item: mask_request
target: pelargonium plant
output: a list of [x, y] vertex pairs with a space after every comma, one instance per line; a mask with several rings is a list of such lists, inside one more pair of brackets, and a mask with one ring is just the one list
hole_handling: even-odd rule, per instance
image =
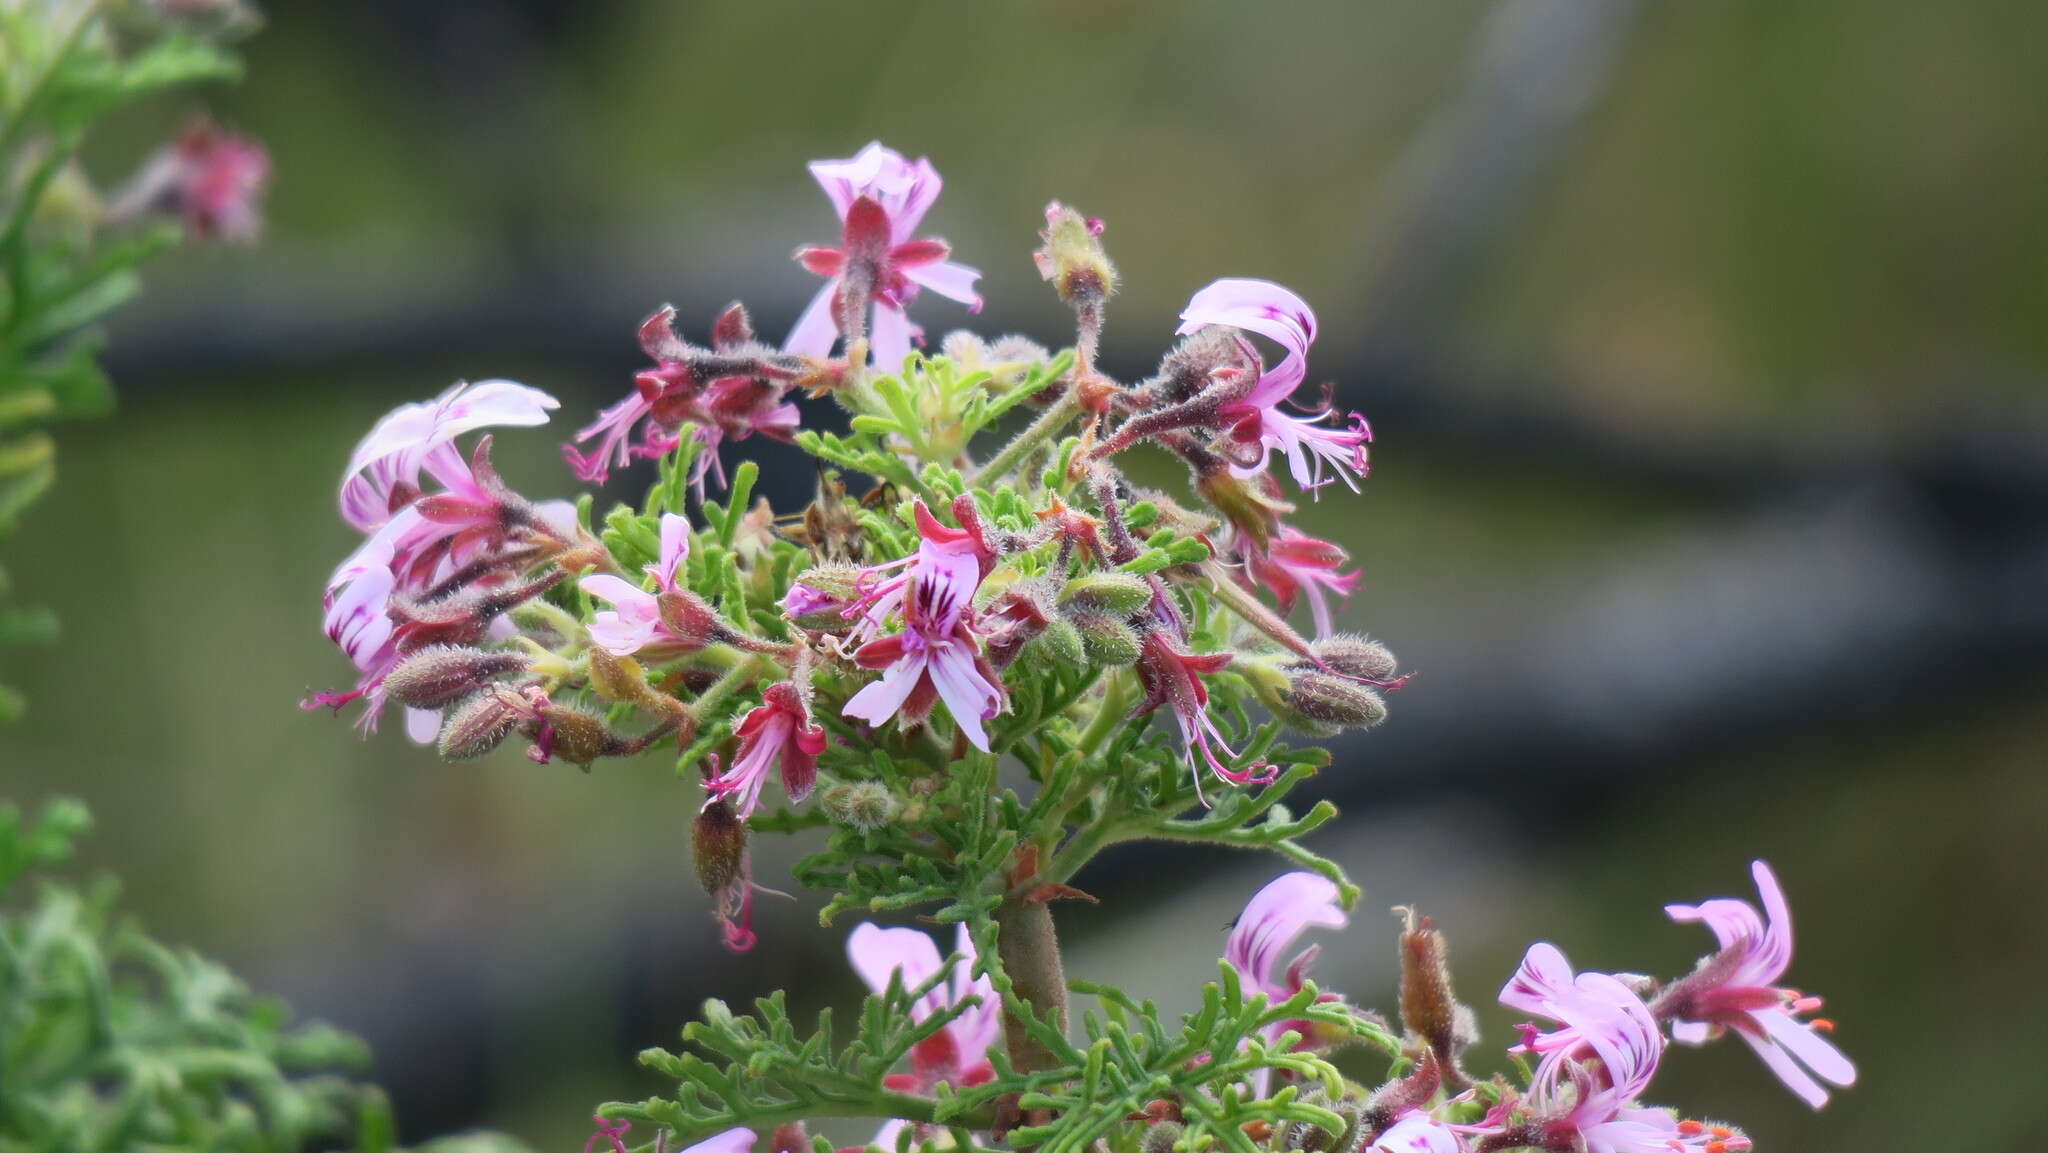
[[[1507, 1075], [1474, 1072], [1471, 1016], [1453, 994], [1442, 934], [1412, 910], [1404, 923], [1400, 1012], [1386, 1019], [1311, 981], [1304, 932], [1344, 928], [1360, 890], [1301, 840], [1337, 815], [1330, 801], [1284, 807], [1328, 763], [1325, 751], [1282, 742], [1377, 726], [1406, 679], [1386, 646], [1334, 629], [1330, 605], [1356, 586], [1344, 549], [1289, 523], [1298, 502], [1365, 479], [1369, 427], [1306, 388], [1317, 317], [1296, 293], [1264, 279], [1222, 278], [1193, 294], [1146, 380], [1113, 380], [1096, 363], [1119, 274], [1103, 249], [1103, 224], [1057, 202], [1048, 207], [1036, 266], [1077, 318], [1072, 347], [1055, 352], [1020, 337], [924, 336], [925, 290], [980, 311], [977, 274], [921, 228], [941, 189], [937, 170], [879, 145], [810, 167], [836, 214], [839, 237], [795, 254], [825, 284], [781, 346], [761, 338], [739, 303], [696, 328], [665, 306], [637, 329], [649, 365], [565, 447], [572, 474], [586, 483], [645, 466], [653, 482], [638, 508], [530, 498], [507, 487], [490, 463], [493, 436], [549, 422], [561, 405], [540, 388], [501, 380], [458, 385], [385, 416], [346, 464], [341, 515], [364, 539], [335, 570], [325, 597], [326, 630], [355, 667], [354, 683], [306, 702], [354, 708], [363, 730], [402, 710], [408, 733], [458, 761], [518, 740], [532, 759], [580, 765], [659, 752], [690, 783], [695, 863], [727, 947], [755, 948], [753, 839], [823, 829], [825, 846], [794, 866], [796, 882], [828, 893], [820, 918], [910, 914], [944, 932], [858, 923], [846, 941], [850, 965], [871, 990], [847, 1038], [826, 1015], [801, 1032], [774, 991], [743, 1016], [714, 1001], [682, 1033], [692, 1051], [643, 1053], [674, 1093], [600, 1106], [588, 1149], [831, 1150], [808, 1126], [826, 1118], [871, 1119], [874, 1146], [999, 1145], [1050, 1152], [1196, 1150], [1743, 1151], [1749, 1137], [1645, 1101], [1666, 1048], [1735, 1033], [1811, 1105], [1855, 1078], [1810, 997], [1779, 986], [1791, 955], [1789, 914], [1774, 876], [1756, 865], [1765, 914], [1726, 898], [1668, 910], [1715, 932], [1717, 950], [1673, 982], [1572, 968], [1553, 946], [1536, 944], [1499, 998], [1528, 1017]], [[1195, 1012], [1169, 1022], [1141, 994], [1067, 977], [1053, 908], [1082, 899], [1085, 867], [1108, 847], [1137, 839], [1266, 850], [1287, 870], [1249, 899]], [[788, 442], [817, 460], [819, 483], [802, 509], [751, 501], [759, 468], [744, 458], [726, 475], [719, 450], [758, 438]], [[1185, 466], [1188, 482], [1168, 492], [1135, 484], [1124, 467], [1141, 444]], [[1384, 1059], [1376, 1079], [1342, 1075], [1331, 1057], [1353, 1047]]]

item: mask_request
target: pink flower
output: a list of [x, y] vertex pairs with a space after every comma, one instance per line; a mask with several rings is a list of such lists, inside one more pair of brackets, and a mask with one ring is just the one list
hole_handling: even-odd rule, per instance
[[[842, 709], [842, 715], [881, 725], [900, 712], [909, 722], [923, 721], [936, 701], [943, 700], [957, 727], [975, 747], [987, 752], [990, 744], [982, 723], [999, 713], [1003, 699], [993, 671], [987, 667], [971, 625], [971, 601], [985, 573], [978, 542], [973, 533], [940, 525], [920, 502], [917, 511], [921, 542], [907, 572], [881, 583], [846, 612], [863, 618], [862, 631], [873, 632], [891, 615], [901, 615], [904, 631], [867, 642], [853, 656], [862, 667], [883, 670], [882, 679], [861, 689]], [[902, 561], [869, 570], [875, 572], [901, 566]]]
[[808, 167], [832, 203], [842, 224], [841, 246], [803, 248], [796, 256], [807, 269], [830, 280], [803, 313], [784, 344], [786, 351], [816, 359], [826, 359], [840, 330], [839, 315], [847, 305], [849, 292], [874, 307], [868, 335], [876, 363], [891, 371], [907, 356], [918, 333], [904, 310], [922, 286], [979, 311], [982, 301], [973, 288], [980, 272], [946, 259], [950, 250], [942, 240], [914, 239], [914, 233], [941, 190], [941, 178], [926, 158], [911, 161], [874, 141], [850, 159], [813, 161]]
[[1463, 1145], [1457, 1133], [1450, 1127], [1431, 1118], [1420, 1110], [1410, 1110], [1402, 1115], [1366, 1149], [1368, 1153], [1462, 1153]]
[[1665, 1042], [1653, 1015], [1637, 994], [1613, 975], [1591, 972], [1572, 975], [1560, 952], [1545, 942], [1530, 948], [1520, 968], [1501, 993], [1501, 1002], [1558, 1023], [1559, 1028], [1535, 1037], [1524, 1047], [1542, 1054], [1526, 1101], [1527, 1121], [1509, 1127], [1505, 1104], [1472, 1132], [1509, 1130], [1509, 1144], [1538, 1145], [1549, 1148], [1583, 1148], [1590, 1153], [1668, 1153], [1696, 1148], [1717, 1153], [1738, 1153], [1751, 1147], [1748, 1139], [1731, 1131], [1676, 1120], [1667, 1111], [1642, 1107], [1636, 1103], [1653, 1078]]
[[731, 768], [706, 784], [714, 797], [734, 796], [738, 816], [743, 820], [755, 811], [770, 768], [779, 763], [784, 792], [793, 804], [807, 798], [816, 779], [818, 755], [826, 748], [826, 732], [813, 722], [798, 689], [788, 681], [770, 686], [764, 693], [764, 704], [750, 711], [737, 729], [739, 747]]
[[[361, 727], [373, 732], [383, 706], [382, 680], [409, 648], [391, 614], [397, 598], [420, 599], [456, 591], [443, 585], [478, 586], [507, 583], [536, 553], [507, 549], [511, 539], [558, 543], [573, 531], [574, 511], [558, 502], [534, 505], [508, 490], [488, 463], [489, 437], [484, 437], [467, 460], [452, 443], [463, 433], [488, 426], [544, 424], [557, 402], [545, 393], [505, 380], [453, 385], [433, 401], [402, 405], [381, 419], [355, 449], [338, 491], [342, 519], [369, 536], [331, 575], [324, 600], [325, 630], [361, 674], [352, 692], [313, 694], [305, 707], [336, 707], [358, 698], [366, 702]], [[439, 717], [429, 710], [408, 710], [408, 732], [417, 742], [431, 740]], [[420, 487], [428, 476], [442, 487], [429, 493]]]
[[[1226, 761], [1237, 757], [1206, 711], [1208, 691], [1200, 675], [1216, 672], [1230, 664], [1231, 653], [1191, 654], [1180, 649], [1169, 637], [1169, 625], [1163, 622], [1145, 632], [1135, 670], [1146, 692], [1134, 715], [1143, 715], [1165, 704], [1171, 708], [1179, 728], [1199, 796], [1201, 789], [1201, 771], [1204, 765], [1222, 779], [1237, 785], [1270, 783], [1278, 773], [1272, 765], [1258, 762], [1242, 770], [1233, 770]], [[1154, 612], [1160, 611], [1157, 599]]]
[[1337, 476], [1356, 492], [1356, 480], [1367, 472], [1366, 446], [1371, 440], [1370, 428], [1357, 412], [1335, 426], [1323, 423], [1333, 410], [1326, 404], [1306, 418], [1289, 415], [1279, 409], [1306, 378], [1306, 355], [1316, 335], [1316, 318], [1303, 299], [1269, 280], [1220, 279], [1196, 293], [1182, 313], [1178, 334], [1185, 335], [1216, 324], [1262, 335], [1279, 343], [1286, 352], [1280, 363], [1262, 373], [1246, 395], [1219, 408], [1216, 415], [1231, 424], [1227, 436], [1241, 444], [1258, 446], [1256, 463], [1234, 467], [1240, 477], [1263, 470], [1267, 453], [1277, 450], [1287, 457], [1292, 476], [1301, 488], [1314, 492], [1327, 482], [1325, 469], [1334, 466]]
[[592, 644], [616, 656], [628, 656], [648, 649], [669, 652], [687, 648], [701, 648], [703, 643], [677, 635], [663, 620], [658, 593], [675, 592], [678, 587], [678, 576], [689, 553], [690, 531], [687, 517], [667, 512], [660, 520], [658, 561], [645, 567], [657, 586], [654, 594], [620, 577], [603, 573], [581, 578], [579, 588], [610, 603], [614, 608], [596, 612], [587, 628]]
[[[911, 1048], [912, 1071], [907, 1074], [890, 1074], [884, 1085], [894, 1091], [931, 1095], [941, 1082], [959, 1090], [988, 1082], [995, 1074], [987, 1055], [1001, 1040], [1000, 1001], [988, 976], [972, 976], [977, 953], [965, 925], [957, 926], [956, 950], [963, 958], [948, 969], [931, 937], [917, 929], [883, 928], [864, 922], [848, 937], [848, 957], [855, 971], [874, 993], [883, 993], [894, 977], [905, 991], [913, 990], [944, 970], [944, 978], [912, 1006], [913, 1019], [921, 1023], [974, 997], [978, 1000], [929, 1037]], [[904, 1122], [890, 1121], [872, 1142], [891, 1149]]]
[[[1319, 874], [1297, 871], [1282, 875], [1255, 894], [1235, 923], [1226, 942], [1224, 957], [1253, 990], [1264, 993], [1273, 1004], [1298, 994], [1318, 950], [1314, 945], [1285, 961], [1283, 956], [1310, 927], [1344, 928], [1349, 920], [1339, 905], [1337, 885]], [[1303, 1037], [1298, 1047], [1309, 1047], [1315, 1035], [1314, 1025], [1297, 1021], [1267, 1025], [1262, 1033], [1269, 1042], [1292, 1029]], [[1271, 1070], [1261, 1069], [1253, 1077], [1257, 1096], [1267, 1095]]]
[[476, 383], [458, 382], [431, 401], [401, 405], [383, 417], [354, 449], [339, 492], [343, 519], [363, 532], [373, 532], [418, 495], [422, 470], [427, 470], [444, 483], [463, 469], [462, 456], [453, 449], [451, 441], [467, 432], [493, 426], [536, 426], [546, 423], [559, 402], [542, 391], [506, 380], [488, 380]]
[[194, 236], [240, 242], [255, 241], [263, 224], [257, 207], [269, 180], [269, 158], [261, 143], [226, 131], [204, 118], [190, 125], [176, 141], [157, 151], [109, 208], [109, 215], [116, 220], [131, 219], [145, 212], [167, 209], [177, 213]]
[[1758, 860], [1751, 867], [1766, 913], [1762, 918], [1751, 904], [1737, 899], [1713, 899], [1696, 906], [1673, 904], [1665, 908], [1675, 922], [1703, 922], [1715, 933], [1720, 951], [1702, 960], [1694, 972], [1670, 985], [1655, 1000], [1658, 1017], [1672, 1020], [1672, 1039], [1690, 1045], [1701, 1045], [1726, 1029], [1742, 1037], [1786, 1085], [1815, 1109], [1830, 1097], [1819, 1079], [1844, 1088], [1855, 1083], [1855, 1066], [1819, 1032], [1832, 1027], [1824, 1020], [1801, 1020], [1802, 1016], [1821, 1007], [1821, 1000], [1777, 985], [1792, 959], [1791, 920], [1783, 892], [1768, 865]]
[[654, 459], [665, 455], [681, 445], [681, 427], [688, 422], [701, 445], [691, 480], [701, 488], [705, 476], [719, 468], [717, 449], [725, 439], [742, 440], [757, 433], [787, 442], [799, 424], [799, 410], [783, 396], [802, 366], [796, 358], [784, 356], [757, 342], [743, 306], [733, 303], [713, 323], [711, 350], [691, 346], [674, 333], [674, 307], [667, 305], [646, 317], [638, 331], [639, 345], [656, 366], [635, 375], [633, 393], [599, 413], [595, 421], [576, 432], [575, 443], [598, 442], [589, 452], [565, 444], [564, 457], [580, 480], [603, 484], [612, 467], [623, 467], [636, 458]]
[[1309, 536], [1290, 526], [1282, 525], [1266, 549], [1247, 537], [1239, 537], [1238, 546], [1245, 563], [1245, 575], [1252, 587], [1270, 588], [1282, 613], [1289, 612], [1301, 594], [1306, 593], [1318, 637], [1328, 637], [1333, 629], [1329, 595], [1347, 599], [1360, 579], [1360, 571], [1339, 572], [1348, 558], [1344, 550], [1333, 543]]

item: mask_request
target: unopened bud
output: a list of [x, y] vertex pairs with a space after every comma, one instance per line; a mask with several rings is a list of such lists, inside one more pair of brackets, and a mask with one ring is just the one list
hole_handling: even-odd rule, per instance
[[1339, 676], [1309, 670], [1294, 673], [1280, 696], [1278, 710], [1286, 720], [1312, 733], [1325, 733], [1331, 730], [1374, 726], [1386, 719], [1387, 709], [1384, 701], [1373, 688]]
[[682, 589], [672, 589], [661, 592], [656, 598], [661, 620], [668, 630], [686, 646], [701, 648], [720, 638], [724, 631], [724, 626], [717, 614], [700, 596]]
[[593, 646], [588, 653], [588, 679], [593, 690], [605, 700], [636, 703], [648, 695], [648, 687], [642, 667], [631, 657], [615, 655], [600, 647]]
[[716, 896], [725, 892], [743, 875], [746, 846], [746, 829], [728, 801], [721, 798], [705, 806], [693, 823], [692, 850], [698, 880], [707, 893]]
[[1146, 606], [1151, 601], [1152, 589], [1142, 577], [1122, 572], [1096, 572], [1069, 580], [1059, 593], [1060, 602], [1082, 608], [1103, 610], [1119, 616], [1126, 616]]
[[1403, 1030], [1426, 1046], [1441, 1071], [1450, 1072], [1457, 1070], [1457, 1057], [1470, 1029], [1471, 1013], [1454, 998], [1448, 969], [1446, 940], [1426, 917], [1419, 917], [1412, 908], [1396, 910], [1403, 915], [1404, 927], [1400, 939], [1401, 971], [1400, 1007]]
[[517, 694], [498, 688], [488, 688], [446, 712], [437, 742], [438, 751], [443, 758], [450, 761], [468, 760], [483, 756], [497, 747], [527, 715]]
[[1054, 618], [1037, 638], [1024, 649], [1025, 653], [1033, 659], [1043, 659], [1052, 665], [1071, 668], [1083, 665], [1087, 658], [1082, 636], [1074, 624], [1064, 618]]
[[1080, 637], [1083, 650], [1089, 662], [1099, 667], [1124, 667], [1135, 663], [1139, 656], [1140, 642], [1136, 632], [1122, 619], [1098, 610], [1084, 610], [1070, 614], [1070, 618]]
[[1140, 1140], [1140, 1153], [1171, 1153], [1174, 1145], [1184, 1133], [1184, 1126], [1180, 1123], [1172, 1121], [1160, 1121], [1150, 1126]]
[[1334, 671], [1348, 676], [1377, 681], [1386, 681], [1394, 678], [1398, 668], [1395, 656], [1384, 646], [1363, 636], [1339, 634], [1314, 642], [1311, 647], [1316, 656]]
[[438, 709], [475, 693], [490, 679], [528, 670], [531, 663], [527, 655], [516, 651], [494, 651], [462, 646], [435, 645], [423, 649], [405, 658], [384, 679], [384, 688], [392, 699], [410, 708]]
[[892, 822], [900, 812], [900, 805], [884, 784], [872, 781], [837, 784], [823, 794], [822, 800], [827, 816], [836, 823], [848, 826], [864, 833], [876, 830]]
[[1047, 224], [1042, 234], [1046, 247], [1034, 253], [1034, 260], [1043, 279], [1052, 282], [1063, 301], [1077, 308], [1096, 308], [1113, 294], [1117, 285], [1117, 274], [1099, 239], [1103, 229], [1101, 221], [1087, 218], [1074, 209], [1052, 202], [1046, 209]]
[[586, 766], [613, 749], [616, 743], [602, 719], [591, 713], [579, 709], [549, 704], [539, 711], [539, 726], [536, 731], [536, 748], [541, 755], [555, 757], [572, 764]]

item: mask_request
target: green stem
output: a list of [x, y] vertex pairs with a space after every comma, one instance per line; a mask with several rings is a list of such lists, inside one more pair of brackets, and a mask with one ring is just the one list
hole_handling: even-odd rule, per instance
[[1103, 741], [1126, 719], [1130, 701], [1126, 691], [1128, 678], [1119, 671], [1110, 673], [1106, 678], [1104, 698], [1094, 717], [1078, 739], [1077, 746], [1084, 758], [1093, 756]]
[[1013, 468], [1032, 450], [1060, 429], [1080, 411], [1074, 388], [1070, 385], [1065, 395], [985, 464], [975, 475], [973, 484], [984, 487], [1000, 478]]

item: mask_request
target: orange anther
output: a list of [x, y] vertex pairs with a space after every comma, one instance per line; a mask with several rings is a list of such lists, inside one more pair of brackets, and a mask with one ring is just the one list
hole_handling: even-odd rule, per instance
[[1678, 1123], [1677, 1130], [1683, 1136], [1695, 1136], [1705, 1131], [1705, 1127], [1701, 1122], [1694, 1120], [1683, 1120]]
[[1719, 1139], [1710, 1141], [1703, 1147], [1706, 1153], [1727, 1153], [1727, 1147], [1725, 1142]]
[[1726, 1127], [1722, 1126], [1713, 1126], [1707, 1130], [1714, 1138], [1726, 1139], [1734, 1136], [1733, 1131]]
[[1824, 1033], [1833, 1033], [1836, 1025], [1828, 1018], [1814, 1018], [1808, 1024], [1813, 1028]]

